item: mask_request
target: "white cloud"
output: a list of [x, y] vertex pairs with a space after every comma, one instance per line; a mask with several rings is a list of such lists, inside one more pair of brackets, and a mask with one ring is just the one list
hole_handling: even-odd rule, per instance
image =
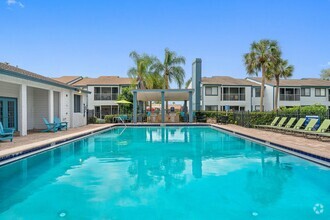
[[10, 6], [17, 5], [22, 8], [26, 7], [22, 4], [22, 2], [15, 0], [7, 0], [7, 5]]

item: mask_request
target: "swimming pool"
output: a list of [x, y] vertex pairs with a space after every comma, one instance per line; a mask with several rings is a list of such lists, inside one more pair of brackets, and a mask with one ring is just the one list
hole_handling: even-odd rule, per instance
[[109, 131], [80, 140], [0, 167], [0, 219], [330, 219], [330, 175], [329, 168], [280, 152], [245, 139], [239, 138], [210, 127], [117, 127]]

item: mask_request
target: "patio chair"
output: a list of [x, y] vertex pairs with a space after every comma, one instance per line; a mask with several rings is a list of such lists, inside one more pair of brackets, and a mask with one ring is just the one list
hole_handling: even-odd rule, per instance
[[272, 127], [276, 125], [280, 117], [276, 116], [278, 117], [275, 117], [273, 121], [272, 121], [270, 125], [255, 125], [255, 127], [263, 128], [267, 128]]
[[4, 128], [1, 122], [0, 123], [0, 141], [5, 140], [10, 140], [12, 143], [13, 137], [13, 136], [15, 129], [8, 128]]
[[291, 128], [293, 124], [296, 120], [296, 118], [294, 117], [292, 118], [290, 118], [290, 119], [284, 127], [283, 128], [283, 123], [281, 127], [280, 125], [279, 127], [280, 123], [279, 121], [279, 125], [275, 126], [273, 126], [274, 130], [277, 131], [281, 132], [282, 130], [287, 128]]
[[287, 126], [279, 128], [282, 132], [289, 132], [289, 133], [293, 132], [297, 130], [300, 130], [304, 123], [306, 119], [304, 118], [300, 118], [296, 124], [291, 128], [291, 127], [292, 126], [288, 127]]
[[43, 121], [47, 128], [41, 132], [48, 132], [50, 131], [57, 132], [59, 128], [58, 129], [57, 123], [49, 123], [47, 119], [43, 117], [43, 119], [42, 117]]
[[306, 125], [305, 129], [301, 130], [298, 129], [294, 130], [293, 131], [293, 132], [299, 134], [303, 134], [303, 136], [305, 132], [311, 132], [314, 127], [318, 121], [318, 119], [311, 119], [307, 125]]
[[54, 122], [59, 130], [61, 130], [65, 128], [66, 131], [68, 127], [68, 122], [62, 122], [58, 117], [54, 117]]
[[[303, 133], [305, 137], [311, 136], [318, 137], [321, 139], [323, 138], [321, 137], [329, 137], [330, 139], [330, 133], [325, 133], [328, 129], [330, 126], [330, 119], [325, 119], [320, 126], [316, 131], [301, 131], [301, 133]], [[317, 120], [316, 118], [315, 120]]]

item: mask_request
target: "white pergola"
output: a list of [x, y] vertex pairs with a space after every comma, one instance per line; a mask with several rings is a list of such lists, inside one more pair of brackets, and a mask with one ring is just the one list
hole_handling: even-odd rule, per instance
[[137, 102], [140, 101], [148, 102], [149, 101], [161, 101], [161, 107], [162, 123], [166, 122], [165, 121], [165, 101], [189, 101], [189, 123], [193, 122], [192, 103], [192, 95], [194, 91], [193, 89], [146, 89], [144, 90], [139, 89], [135, 90], [132, 90], [133, 96], [133, 122], [137, 124]]

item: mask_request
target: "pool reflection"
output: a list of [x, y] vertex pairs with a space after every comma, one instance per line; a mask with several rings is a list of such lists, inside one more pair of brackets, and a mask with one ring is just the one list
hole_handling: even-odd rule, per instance
[[[233, 184], [243, 187], [245, 192], [256, 202], [265, 205], [274, 203], [280, 198], [285, 184], [292, 175], [292, 165], [290, 160], [281, 163], [282, 159], [290, 156], [243, 139], [228, 135], [213, 129], [183, 127], [179, 128], [175, 127], [152, 127], [150, 128], [118, 128], [105, 133], [72, 143], [5, 166], [1, 167], [0, 178], [7, 181], [0, 181], [0, 213], [8, 209], [12, 205], [23, 201], [41, 187], [55, 182], [61, 177], [67, 174], [69, 170], [84, 170], [83, 163], [89, 163], [90, 158], [97, 159], [99, 165], [112, 166], [116, 163], [127, 164], [127, 173], [119, 173], [132, 181], [126, 183], [133, 192], [149, 188], [154, 186], [161, 187], [168, 191], [182, 187], [190, 182], [210, 178], [242, 172], [239, 179]], [[108, 181], [111, 180], [111, 173], [103, 173], [109, 176]], [[245, 186], [240, 186], [240, 182]]]

